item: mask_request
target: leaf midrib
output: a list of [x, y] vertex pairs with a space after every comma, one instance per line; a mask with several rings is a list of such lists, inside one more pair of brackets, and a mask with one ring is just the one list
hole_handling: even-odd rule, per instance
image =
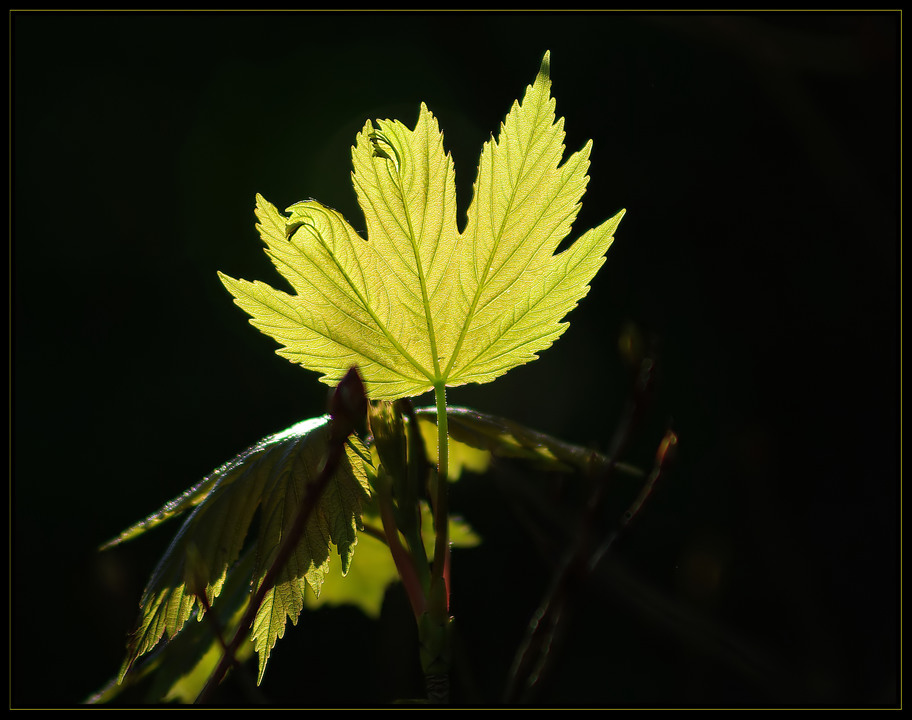
[[[475, 316], [477, 306], [483, 290], [486, 286], [488, 275], [492, 266], [491, 255], [502, 240], [506, 223], [515, 202], [517, 191], [523, 175], [529, 153], [523, 153], [517, 175], [517, 180], [512, 187], [509, 201], [505, 210], [498, 230], [485, 263], [481, 280], [477, 284], [474, 296], [458, 339], [444, 373], [444, 381], [449, 378], [460, 352], [470, 326]], [[491, 176], [489, 186], [489, 192], [493, 191], [494, 186], [493, 177], [495, 171], [494, 150], [498, 145], [498, 141], [492, 139], [491, 152]], [[535, 122], [531, 122], [530, 137], [535, 133], [542, 110], [542, 102], [536, 105], [534, 117]], [[477, 237], [479, 224], [476, 220], [475, 231]], [[525, 146], [531, 147], [531, 141]], [[518, 109], [522, 109], [521, 104]]]
[[[428, 338], [434, 371], [433, 377], [424, 371], [425, 375], [432, 384], [439, 382], [445, 382], [445, 378], [441, 377], [438, 357], [436, 336], [427, 288], [427, 284], [422, 263], [410, 210], [405, 200], [401, 164], [394, 164], [391, 160], [381, 158], [386, 166], [386, 170], [398, 191], [400, 203], [407, 226], [406, 234], [411, 246], [421, 293], [422, 302], [428, 333]], [[424, 198], [430, 197], [429, 178], [425, 178]], [[425, 144], [429, 143], [428, 133], [425, 131]], [[390, 168], [392, 164], [395, 168], [395, 178]], [[392, 145], [385, 137], [381, 135], [386, 143]], [[440, 240], [438, 236], [435, 246], [439, 244]], [[430, 158], [430, 151], [425, 155]], [[428, 177], [431, 169], [428, 168]]]
[[314, 228], [315, 236], [353, 292], [362, 306], [393, 346], [416, 370], [427, 378], [431, 377], [426, 369], [402, 346], [377, 315], [353, 282], [335, 254], [328, 246], [321, 234]]

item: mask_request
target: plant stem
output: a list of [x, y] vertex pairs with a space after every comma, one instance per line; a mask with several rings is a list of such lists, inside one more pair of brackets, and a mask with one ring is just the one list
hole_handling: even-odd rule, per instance
[[432, 496], [435, 536], [434, 554], [428, 596], [428, 611], [418, 621], [421, 662], [425, 678], [428, 703], [445, 705], [449, 699], [450, 635], [449, 600], [449, 563], [448, 510], [448, 441], [445, 385], [441, 382], [434, 386], [437, 411], [438, 445], [438, 465], [436, 482], [433, 487]]
[[444, 383], [439, 383], [434, 386], [437, 414], [438, 448], [438, 471], [433, 511], [435, 524], [435, 547], [431, 580], [431, 587], [442, 580], [446, 589], [444, 607], [434, 610], [442, 610], [444, 615], [448, 612], [449, 590], [449, 549], [448, 526], [448, 436], [446, 390]]
[[411, 401], [404, 399], [396, 403], [398, 410], [407, 421], [406, 430], [407, 455], [408, 461], [401, 496], [397, 498], [400, 512], [399, 521], [399, 530], [405, 539], [407, 547], [415, 566], [425, 599], [430, 594], [430, 563], [421, 533], [420, 508], [418, 498], [420, 487], [426, 479], [426, 470], [428, 463], [424, 440], [419, 429], [419, 423]]
[[381, 515], [386, 541], [417, 620], [427, 611], [426, 589], [422, 584], [419, 572], [416, 566], [416, 558], [402, 547], [394, 517], [391, 499], [387, 493], [378, 493], [378, 503]]
[[638, 512], [649, 495], [669, 452], [677, 443], [677, 436], [669, 431], [661, 443], [657, 457], [658, 469], [651, 474], [637, 499], [623, 516], [621, 526], [610, 535], [607, 543], [593, 554], [591, 546], [595, 532], [596, 520], [603, 505], [603, 498], [620, 457], [624, 454], [650, 400], [654, 389], [655, 365], [653, 358], [647, 357], [642, 361], [625, 414], [615, 432], [610, 448], [608, 466], [592, 478], [593, 488], [577, 527], [575, 541], [567, 553], [545, 597], [531, 619], [526, 634], [514, 660], [504, 695], [505, 703], [528, 702], [538, 687], [545, 671], [554, 664], [556, 639], [572, 591], [579, 589], [618, 535]]

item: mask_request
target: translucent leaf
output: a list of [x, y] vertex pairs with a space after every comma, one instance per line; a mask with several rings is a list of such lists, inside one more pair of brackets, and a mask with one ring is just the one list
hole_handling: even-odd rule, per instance
[[104, 543], [99, 549], [104, 550], [132, 539], [156, 527], [166, 521], [176, 517], [193, 508], [206, 499], [214, 484], [219, 478], [232, 472], [241, 456], [233, 461], [223, 466], [183, 493], [178, 497], [170, 501], [154, 513], [125, 530], [118, 537]]
[[352, 150], [353, 182], [366, 223], [368, 239], [363, 241], [339, 213], [315, 201], [298, 203], [283, 213], [257, 195], [257, 226], [269, 257], [294, 291], [292, 295], [263, 284], [219, 275], [239, 306], [251, 316], [251, 323], [280, 343], [279, 354], [321, 374], [324, 382], [334, 386], [353, 364], [358, 366], [370, 398], [389, 399], [418, 395], [437, 386], [491, 381], [511, 368], [532, 360], [568, 327], [563, 318], [589, 290], [588, 284], [601, 265], [623, 212], [586, 233], [559, 254], [555, 252], [572, 227], [586, 185], [590, 143], [564, 161], [563, 119], [555, 120], [555, 104], [550, 95], [550, 57], [546, 53], [534, 85], [527, 87], [522, 103], [514, 103], [497, 136], [484, 145], [465, 232], [457, 230], [453, 161], [445, 151], [436, 119], [422, 103], [414, 130], [394, 120], [367, 121]]
[[[215, 633], [211, 618], [207, 617], [200, 623], [190, 623], [170, 642], [159, 646], [151, 653], [138, 660], [121, 683], [117, 677], [87, 700], [87, 704], [106, 704], [116, 699], [127, 703], [137, 699], [144, 703], [194, 703], [221, 658], [223, 648]], [[254, 556], [252, 550], [246, 552], [229, 573], [222, 593], [216, 600], [211, 611], [215, 616], [224, 636], [231, 636], [239, 623], [249, 601], [249, 588]], [[240, 646], [234, 658], [240, 663], [246, 661], [254, 652], [253, 642], [246, 642]]]
[[[448, 433], [448, 480], [453, 481], [459, 480], [464, 470], [480, 474], [485, 472], [490, 467], [491, 453], [487, 447], [477, 447], [454, 439], [452, 433]], [[436, 420], [436, 407], [432, 414], [419, 416], [419, 428], [425, 447], [426, 455], [431, 463], [436, 464], [438, 452], [438, 440]]]
[[[354, 605], [370, 617], [379, 618], [386, 589], [391, 584], [399, 580], [398, 572], [386, 543], [366, 533], [359, 533], [358, 556], [347, 575], [343, 577], [341, 573], [331, 569], [324, 579], [324, 583], [319, 597], [308, 595], [305, 602], [309, 608], [324, 605]], [[453, 547], [464, 548], [476, 546], [482, 541], [468, 523], [458, 517], [449, 516], [449, 536]], [[432, 555], [434, 542], [433, 519], [427, 505], [423, 502], [420, 507], [422, 516], [422, 534], [427, 554]]]
[[[193, 489], [107, 545], [131, 538], [160, 522], [192, 509], [146, 586], [140, 603], [141, 619], [130, 641], [120, 675], [121, 681], [136, 659], [153, 649], [165, 637], [175, 636], [193, 614], [201, 620], [206, 610], [200, 595], [211, 605], [221, 592], [230, 568], [237, 561], [257, 509], [261, 511], [252, 578], [257, 586], [268, 568], [284, 532], [289, 528], [312, 479], [317, 475], [325, 454], [330, 428], [328, 416], [308, 420], [263, 440], [211, 474]], [[301, 596], [308, 585], [317, 595], [329, 562], [331, 545], [337, 547], [343, 571], [348, 569], [354, 549], [362, 504], [370, 495], [361, 455], [365, 452], [350, 442], [345, 458], [315, 507], [300, 542], [266, 602], [260, 607], [255, 623], [254, 637], [260, 657], [261, 673], [276, 638], [282, 636], [287, 616], [295, 622], [303, 604]]]
[[[537, 469], [568, 472], [596, 473], [609, 465], [610, 458], [592, 449], [566, 442], [549, 435], [533, 430], [511, 420], [478, 412], [469, 408], [449, 407], [447, 413], [451, 467], [457, 466], [451, 477], [458, 477], [462, 468], [481, 473], [488, 468], [491, 456], [518, 459], [529, 463]], [[430, 407], [416, 409], [429, 460], [436, 463], [436, 408]], [[641, 477], [645, 474], [640, 468], [624, 463], [616, 463], [616, 469], [630, 476]]]

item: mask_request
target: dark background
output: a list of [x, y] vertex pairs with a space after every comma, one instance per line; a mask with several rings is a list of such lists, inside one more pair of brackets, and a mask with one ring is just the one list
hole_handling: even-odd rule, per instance
[[[261, 437], [324, 411], [327, 391], [314, 375], [274, 355], [275, 342], [251, 328], [215, 273], [280, 283], [254, 231], [253, 198], [258, 191], [281, 208], [313, 196], [364, 228], [350, 183], [350, 146], [366, 119], [392, 117], [413, 125], [422, 100], [437, 115], [455, 161], [462, 223], [481, 146], [535, 76], [543, 52], [551, 50], [553, 90], [571, 151], [594, 139], [590, 181], [573, 237], [624, 207], [628, 210], [606, 262], [557, 345], [490, 385], [451, 389], [449, 402], [507, 416], [575, 443], [606, 448], [631, 383], [617, 341], [630, 322], [661, 349], [658, 396], [626, 459], [647, 467], [667, 422], [682, 438], [677, 465], [600, 571], [575, 597], [565, 641], [541, 703], [593, 706], [892, 706], [899, 703], [899, 278], [898, 13], [729, 14], [505, 13], [13, 13], [11, 17], [11, 395], [11, 707], [77, 705], [117, 672], [143, 585], [173, 528], [101, 555], [95, 548]], [[454, 602], [463, 650], [455, 691], [463, 703], [496, 704], [512, 652], [553, 571], [522, 521], [525, 504], [509, 482], [473, 477], [454, 490], [454, 504], [485, 536], [484, 547], [454, 555]], [[262, 690], [270, 703], [323, 704], [384, 703], [409, 690], [403, 675], [414, 647], [395, 590], [379, 623], [343, 608], [307, 616], [277, 645]], [[545, 531], [553, 555], [567, 542], [557, 524]], [[574, 509], [555, 504], [555, 518]]]

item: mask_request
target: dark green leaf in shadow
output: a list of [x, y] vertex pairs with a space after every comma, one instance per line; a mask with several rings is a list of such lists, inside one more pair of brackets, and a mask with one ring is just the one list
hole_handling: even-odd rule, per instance
[[[541, 470], [569, 472], [598, 473], [608, 467], [610, 460], [607, 456], [585, 447], [571, 444], [528, 428], [511, 420], [460, 407], [450, 407], [447, 411], [450, 446], [450, 479], [458, 478], [462, 468], [477, 472], [485, 472], [492, 456], [522, 460]], [[416, 410], [431, 462], [436, 462], [436, 408], [429, 407]], [[631, 476], [643, 477], [645, 473], [636, 467], [618, 462], [616, 469]]]
[[[232, 636], [249, 600], [249, 585], [253, 567], [254, 553], [252, 549], [245, 552], [228, 574], [222, 593], [213, 604], [211, 612], [217, 620], [210, 615], [198, 622], [189, 623], [171, 642], [161, 645], [136, 662], [122, 682], [115, 677], [103, 688], [87, 700], [87, 704], [105, 704], [121, 700], [127, 702], [138, 699], [145, 703], [193, 703], [221, 658], [223, 647], [215, 633], [215, 627], [220, 628], [223, 638]], [[247, 642], [242, 645], [236, 655], [237, 662], [242, 665], [254, 652], [253, 642]]]
[[[121, 682], [137, 658], [151, 651], [164, 637], [173, 638], [195, 612], [199, 619], [222, 591], [229, 569], [238, 558], [257, 509], [262, 508], [259, 533], [256, 538], [253, 577], [257, 586], [268, 568], [284, 530], [290, 525], [310, 482], [319, 473], [330, 431], [329, 417], [309, 419], [260, 442], [217, 470], [192, 489], [107, 545], [115, 545], [192, 508], [148, 583], [141, 600], [141, 619], [132, 637], [118, 678]], [[361, 513], [361, 503], [369, 497], [369, 488], [356, 439], [350, 441], [340, 468], [319, 501], [293, 557], [262, 606], [253, 627], [260, 659], [260, 679], [271, 647], [283, 633], [286, 616], [295, 621], [303, 605], [303, 594], [307, 585], [317, 595], [328, 566], [331, 543], [338, 548], [344, 573], [351, 560]], [[205, 594], [205, 604], [198, 595]]]

